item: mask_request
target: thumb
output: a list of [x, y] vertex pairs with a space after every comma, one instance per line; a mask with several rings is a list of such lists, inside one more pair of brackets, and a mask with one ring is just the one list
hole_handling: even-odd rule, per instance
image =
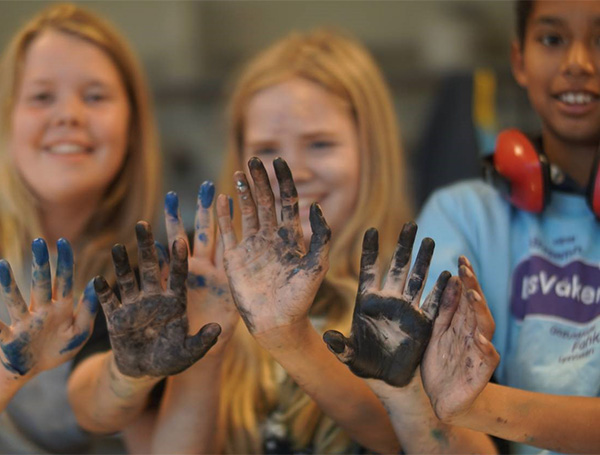
[[343, 334], [335, 330], [329, 330], [324, 333], [323, 338], [329, 349], [341, 362], [347, 365], [351, 365], [354, 361], [355, 357], [355, 351], [352, 345], [352, 341], [344, 336]]
[[194, 363], [203, 357], [210, 348], [216, 344], [218, 337], [221, 332], [221, 326], [216, 323], [210, 323], [203, 326], [195, 335], [186, 337], [185, 346], [191, 356], [190, 360]]

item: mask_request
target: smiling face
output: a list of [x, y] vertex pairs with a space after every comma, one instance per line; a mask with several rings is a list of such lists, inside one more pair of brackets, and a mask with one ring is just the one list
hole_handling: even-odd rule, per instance
[[10, 156], [26, 184], [42, 204], [67, 204], [75, 202], [99, 200], [122, 167], [126, 155], [130, 115], [130, 107], [122, 78], [109, 56], [94, 44], [64, 33], [50, 30], [42, 33], [31, 43], [25, 55], [24, 64], [12, 114], [12, 126], [9, 147]]
[[527, 89], [530, 101], [543, 123], [544, 132], [567, 144], [582, 145], [596, 145], [600, 140], [600, 75], [598, 71], [600, 67], [600, 1], [554, 1], [536, 0], [527, 22], [525, 37], [522, 49], [515, 42], [512, 52], [513, 72], [518, 83]]
[[[357, 131], [349, 107], [341, 100], [317, 84], [301, 78], [295, 78], [262, 90], [252, 97], [246, 109], [243, 151], [246, 163], [251, 156], [257, 156], [265, 163], [272, 185], [277, 183], [271, 160], [279, 156], [285, 159], [290, 167], [298, 190], [300, 215], [305, 241], [309, 241], [311, 232], [309, 220], [309, 208], [312, 202], [319, 202], [333, 232], [339, 231], [354, 211], [358, 194], [360, 158]], [[274, 193], [278, 198], [278, 189]]]

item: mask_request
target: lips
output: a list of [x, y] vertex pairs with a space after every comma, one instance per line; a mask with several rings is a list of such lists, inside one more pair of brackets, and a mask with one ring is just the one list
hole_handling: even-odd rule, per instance
[[567, 92], [562, 92], [554, 96], [558, 100], [568, 105], [585, 105], [597, 100], [598, 100], [599, 96], [598, 95], [588, 91], [565, 91]]
[[84, 154], [91, 153], [93, 149], [89, 146], [80, 143], [68, 142], [59, 142], [43, 147], [43, 150], [48, 153], [56, 155], [71, 155]]

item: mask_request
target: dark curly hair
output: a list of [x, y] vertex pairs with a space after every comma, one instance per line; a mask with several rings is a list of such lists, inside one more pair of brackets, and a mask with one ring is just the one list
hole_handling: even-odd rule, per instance
[[535, 0], [518, 0], [515, 2], [516, 24], [516, 29], [519, 45], [523, 48], [525, 40], [527, 22], [532, 12]]

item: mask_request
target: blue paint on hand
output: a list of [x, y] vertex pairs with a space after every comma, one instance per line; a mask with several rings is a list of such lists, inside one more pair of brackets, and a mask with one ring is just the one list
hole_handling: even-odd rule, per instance
[[24, 376], [31, 368], [31, 357], [27, 350], [30, 340], [30, 335], [27, 333], [22, 333], [17, 339], [7, 344], [0, 344], [0, 346], [6, 358], [7, 363], [0, 359], [5, 368], [12, 372]]
[[166, 194], [165, 201], [165, 209], [168, 215], [173, 218], [177, 220], [178, 218], [178, 214], [179, 206], [178, 197], [176, 192], [171, 191]]
[[85, 331], [80, 334], [75, 336], [74, 336], [60, 352], [60, 354], [64, 354], [64, 353], [78, 348], [83, 345], [83, 344], [87, 339], [89, 336], [89, 331]]
[[0, 283], [4, 288], [8, 288], [10, 287], [12, 282], [10, 272], [10, 267], [7, 261], [5, 260], [0, 260]]
[[93, 314], [97, 313], [99, 306], [99, 302], [94, 286], [94, 278], [88, 282], [84, 291], [84, 299], [88, 307], [89, 312]]
[[154, 243], [158, 258], [159, 263], [159, 267], [161, 267], [162, 268], [165, 263], [168, 264], [169, 262], [169, 258], [168, 253], [166, 249], [160, 242], [156, 241]]
[[198, 241], [199, 241], [206, 245], [208, 241], [207, 235], [204, 233], [200, 233], [198, 236]]
[[233, 219], [234, 207], [233, 200], [232, 198], [228, 196], [229, 206], [230, 214], [230, 218]]
[[209, 208], [213, 201], [215, 193], [215, 187], [212, 181], [206, 181], [202, 183], [199, 192], [199, 198], [201, 202], [203, 208], [205, 209]]
[[57, 278], [64, 281], [64, 285], [62, 297], [66, 297], [72, 290], [73, 286], [73, 252], [70, 244], [65, 238], [60, 238], [57, 243], [58, 256], [57, 265], [57, 270], [56, 274]]
[[195, 289], [202, 288], [206, 287], [206, 280], [204, 276], [202, 275], [197, 275], [190, 273], [188, 276], [187, 283], [189, 288], [191, 289]]
[[47, 246], [45, 240], [42, 238], [36, 238], [32, 243], [32, 250], [35, 261], [37, 265], [42, 266], [49, 262], [49, 255]]

